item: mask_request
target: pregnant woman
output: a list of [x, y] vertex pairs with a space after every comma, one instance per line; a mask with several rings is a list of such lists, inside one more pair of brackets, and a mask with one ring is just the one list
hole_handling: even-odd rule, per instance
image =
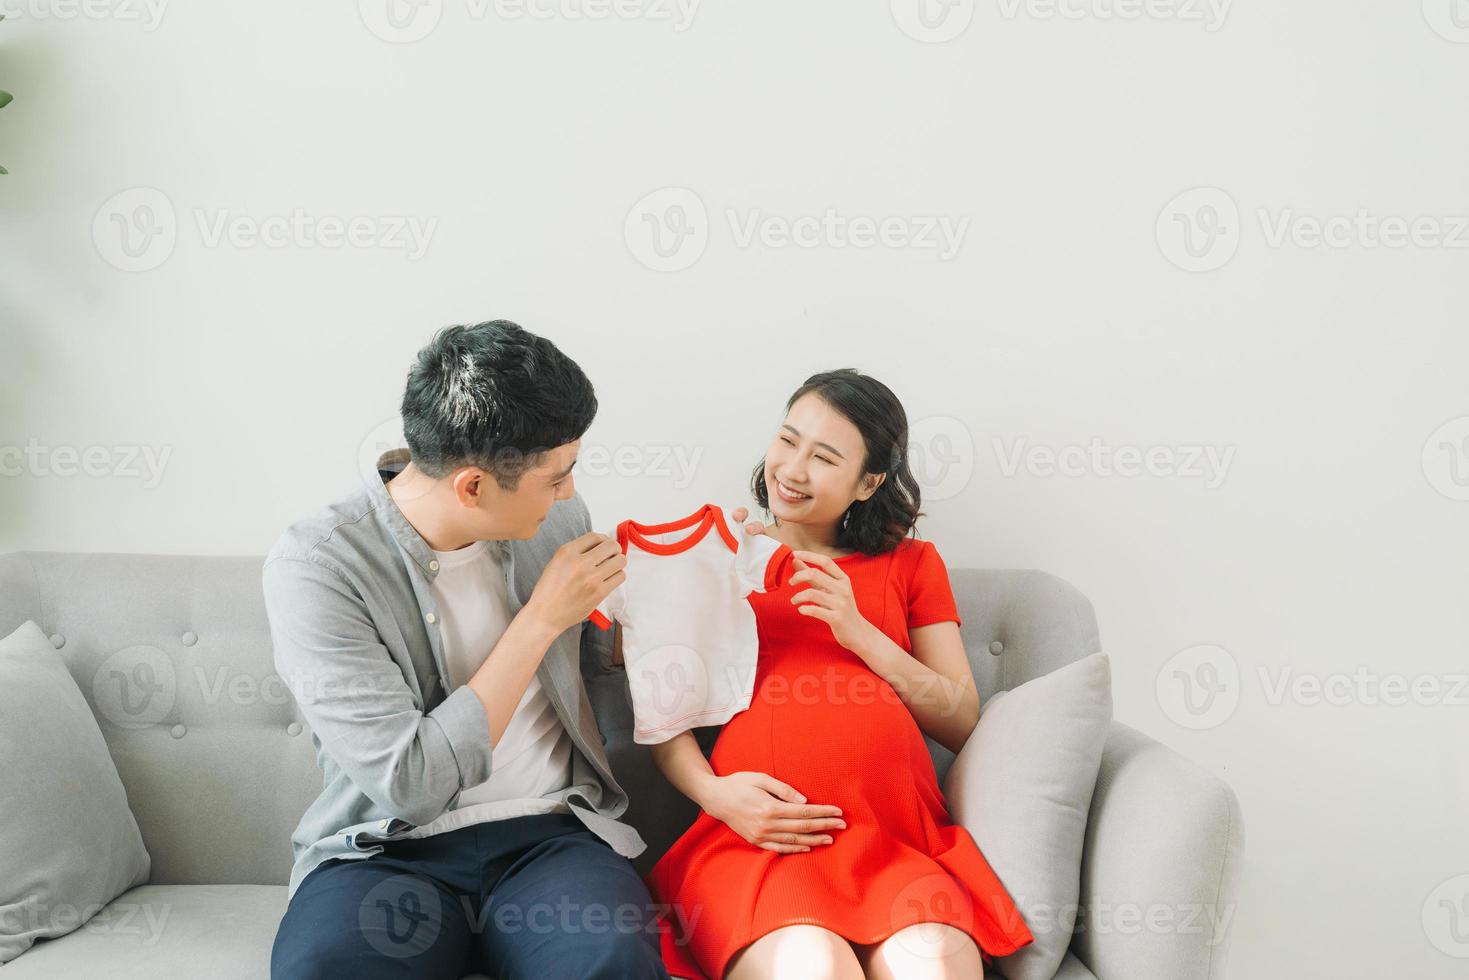
[[933, 545], [910, 536], [919, 513], [919, 489], [907, 463], [907, 421], [903, 406], [886, 386], [853, 370], [816, 374], [797, 390], [753, 480], [754, 497], [775, 519], [766, 532], [782, 544], [771, 560], [773, 588], [749, 596], [757, 618], [760, 648], [752, 705], [725, 724], [707, 761], [690, 731], [652, 748], [658, 767], [703, 810], [646, 877], [654, 900], [677, 908], [661, 922], [663, 957], [671, 975], [697, 979], [978, 977], [991, 956], [1009, 954], [1033, 939], [1019, 912], [968, 832], [951, 821], [922, 734], [957, 752], [973, 729], [980, 711], [945, 566]]

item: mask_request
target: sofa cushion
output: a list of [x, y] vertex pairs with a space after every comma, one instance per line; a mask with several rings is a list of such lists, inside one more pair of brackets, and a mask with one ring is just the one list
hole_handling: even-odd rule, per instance
[[1112, 714], [1109, 660], [1099, 652], [994, 696], [983, 709], [979, 722], [947, 773], [943, 788], [954, 819], [968, 829], [1015, 902], [1035, 938], [1033, 944], [995, 960], [1000, 973], [1011, 980], [1052, 980], [1063, 966], [1075, 924], [1087, 818]]
[[144, 885], [123, 893], [77, 931], [58, 939], [39, 941], [29, 952], [4, 968], [5, 980], [39, 980], [60, 977], [106, 977], [110, 980], [195, 980], [203, 975], [222, 980], [265, 980], [270, 976], [269, 963], [275, 932], [286, 908], [287, 888], [282, 885]]
[[64, 935], [84, 924], [117, 895], [148, 879], [150, 861], [120, 779], [94, 715], [62, 658], [35, 621], [27, 621], [0, 642], [0, 770], [6, 778], [0, 797], [0, 854], [5, 855], [6, 873], [0, 877], [0, 963], [8, 963], [25, 953], [37, 939]]

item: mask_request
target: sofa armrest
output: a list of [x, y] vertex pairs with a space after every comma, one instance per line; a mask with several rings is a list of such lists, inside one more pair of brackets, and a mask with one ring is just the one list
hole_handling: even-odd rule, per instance
[[1223, 980], [1236, 907], [1243, 843], [1243, 821], [1238, 801], [1232, 789], [1216, 775], [1129, 726], [1112, 722], [1089, 814], [1081, 874], [1080, 908], [1071, 949], [1099, 980], [1131, 980], [1166, 977], [1170, 980]]

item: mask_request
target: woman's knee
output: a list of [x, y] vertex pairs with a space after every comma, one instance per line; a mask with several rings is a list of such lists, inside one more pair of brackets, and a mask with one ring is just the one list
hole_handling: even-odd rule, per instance
[[850, 944], [839, 934], [815, 925], [792, 925], [773, 930], [745, 947], [733, 957], [726, 971], [726, 980], [783, 980], [797, 978], [815, 980], [862, 980], [863, 971]]
[[885, 940], [858, 948], [858, 955], [866, 975], [874, 980], [949, 980], [954, 977], [968, 980], [980, 976], [983, 966], [979, 950], [973, 939], [965, 932], [947, 923], [925, 922], [911, 925], [898, 930]]

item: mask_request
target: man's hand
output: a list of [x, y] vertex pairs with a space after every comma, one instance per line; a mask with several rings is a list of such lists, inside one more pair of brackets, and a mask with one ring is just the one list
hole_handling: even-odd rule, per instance
[[596, 532], [589, 532], [559, 547], [544, 568], [525, 607], [559, 633], [585, 620], [601, 601], [626, 579], [626, 558], [615, 539]]

